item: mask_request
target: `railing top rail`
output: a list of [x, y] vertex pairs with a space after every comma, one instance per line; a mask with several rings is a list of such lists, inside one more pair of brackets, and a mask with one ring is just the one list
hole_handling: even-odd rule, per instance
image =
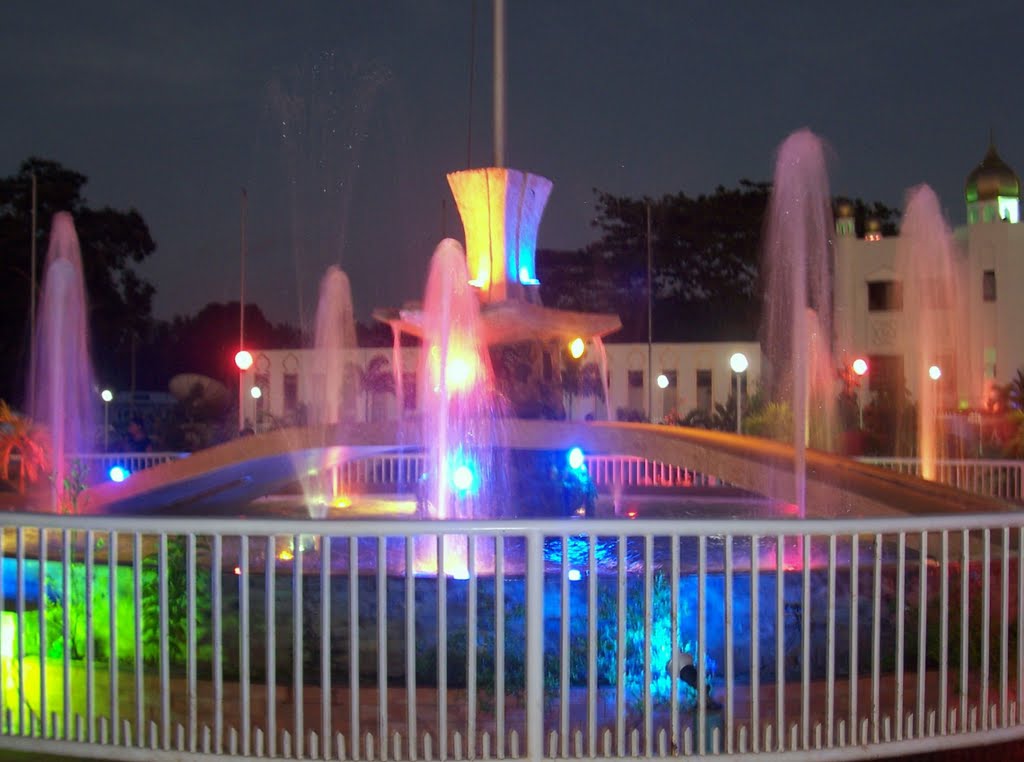
[[[938, 466], [978, 466], [1011, 467], [1018, 468], [1024, 466], [1024, 460], [1008, 459], [999, 459], [965, 458], [955, 459], [949, 458], [947, 459], [937, 459], [934, 463]], [[857, 456], [853, 460], [870, 465], [884, 463], [901, 464], [920, 464], [920, 458], [903, 456], [898, 457], [882, 456]]]
[[134, 457], [158, 459], [183, 458], [193, 454], [189, 452], [176, 451], [118, 452], [109, 452], [73, 453], [66, 454], [68, 459], [76, 459], [89, 460], [124, 457]]
[[248, 518], [157, 516], [90, 516], [19, 512], [5, 513], [0, 520], [0, 528], [35, 528], [51, 530], [88, 530], [105, 532], [259, 536], [274, 535], [380, 536], [401, 537], [422, 535], [433, 536], [450, 534], [523, 536], [535, 534], [570, 536], [584, 534], [603, 536], [692, 536], [721, 537], [882, 534], [1013, 528], [1024, 527], [1024, 511], [1008, 511], [1004, 513], [987, 513], [947, 515], [792, 519], [533, 519], [467, 520], [380, 519], [304, 520], [277, 518]]

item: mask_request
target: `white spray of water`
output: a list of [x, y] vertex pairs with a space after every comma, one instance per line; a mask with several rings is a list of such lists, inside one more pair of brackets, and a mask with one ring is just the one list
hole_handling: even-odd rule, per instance
[[94, 436], [94, 383], [88, 343], [89, 339], [88, 315], [79, 241], [72, 217], [68, 212], [60, 212], [53, 217], [37, 319], [37, 331], [33, 341], [32, 362], [29, 379], [30, 414], [35, 421], [46, 426], [50, 433], [54, 486], [58, 496], [63, 492], [67, 466], [66, 459], [69, 454], [91, 450]]
[[831, 330], [831, 282], [829, 233], [833, 227], [823, 145], [819, 138], [807, 129], [794, 132], [780, 145], [767, 221], [764, 254], [766, 276], [764, 342], [771, 369], [773, 398], [792, 401], [795, 458], [794, 487], [801, 516], [806, 511], [806, 449], [808, 441], [810, 413], [823, 430], [820, 446], [828, 446], [833, 432], [834, 404], [832, 362], [829, 349]]
[[354, 402], [354, 381], [351, 367], [352, 353], [356, 346], [351, 290], [347, 275], [336, 266], [331, 265], [321, 280], [316, 318], [314, 344], [315, 354], [315, 378], [313, 423], [333, 424], [342, 419], [342, 413], [350, 410]]
[[[901, 228], [897, 268], [904, 279], [904, 311], [908, 324], [907, 335], [915, 338], [908, 347], [909, 373], [915, 378], [918, 391], [917, 426], [918, 454], [921, 460], [921, 477], [931, 480], [935, 478], [936, 461], [940, 454], [939, 419], [941, 404], [939, 384], [954, 384], [956, 370], [952, 364], [962, 346], [959, 293], [957, 286], [955, 251], [951, 233], [942, 214], [938, 198], [929, 186], [922, 185], [909, 190], [906, 199], [905, 214]], [[943, 377], [933, 380], [929, 375], [929, 368], [934, 365], [940, 368]]]

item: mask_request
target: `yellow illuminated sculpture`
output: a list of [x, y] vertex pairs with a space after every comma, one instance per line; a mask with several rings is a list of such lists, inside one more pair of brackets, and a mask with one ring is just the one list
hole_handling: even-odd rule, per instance
[[483, 303], [514, 301], [535, 301], [536, 285], [535, 255], [538, 227], [553, 184], [544, 177], [517, 170], [500, 167], [488, 167], [455, 172], [447, 176], [462, 220], [465, 233], [467, 264], [471, 284], [479, 290], [479, 297]]

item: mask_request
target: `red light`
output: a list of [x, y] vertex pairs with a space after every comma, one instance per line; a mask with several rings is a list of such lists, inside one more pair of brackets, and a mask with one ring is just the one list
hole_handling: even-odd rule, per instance
[[253, 365], [253, 358], [250, 352], [244, 349], [235, 354], [234, 360], [237, 367], [243, 371], [247, 370]]
[[235, 568], [234, 566], [234, 573], [236, 576], [240, 576], [241, 572], [240, 567], [236, 566]]
[[636, 518], [638, 514], [636, 510], [632, 509], [627, 512], [627, 517], [631, 519], [635, 519]]

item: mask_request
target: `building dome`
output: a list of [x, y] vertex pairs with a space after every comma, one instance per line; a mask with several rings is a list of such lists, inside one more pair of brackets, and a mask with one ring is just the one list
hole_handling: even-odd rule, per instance
[[979, 165], [968, 175], [965, 185], [965, 196], [968, 204], [980, 201], [988, 201], [1003, 197], [1019, 198], [1020, 184], [1018, 176], [999, 156], [993, 143], [990, 143], [989, 149]]

